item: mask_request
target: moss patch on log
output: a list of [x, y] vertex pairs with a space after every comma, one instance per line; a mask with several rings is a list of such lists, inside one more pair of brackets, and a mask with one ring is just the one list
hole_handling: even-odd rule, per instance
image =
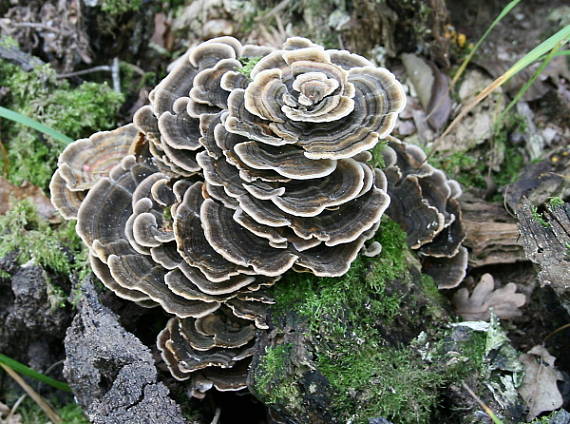
[[[39, 216], [34, 205], [26, 200], [15, 204], [13, 208], [0, 218], [0, 259], [13, 252], [16, 252], [17, 263], [21, 265], [31, 261], [41, 266], [48, 271], [68, 276], [74, 275], [81, 281], [90, 271], [86, 251], [79, 237], [75, 231], [75, 220], [67, 221], [55, 228]], [[59, 287], [51, 286], [50, 291], [54, 307], [64, 306], [66, 296]], [[7, 277], [5, 271], [3, 276]]]
[[[361, 257], [354, 262], [349, 272], [343, 278], [319, 278], [303, 273], [292, 273], [276, 286], [273, 293], [277, 302], [272, 311], [274, 321], [291, 319], [294, 314], [300, 325], [295, 331], [301, 331], [306, 327], [307, 336], [312, 342], [312, 365], [330, 386], [328, 403], [337, 422], [363, 423], [374, 417], [399, 417], [400, 422], [426, 422], [437, 400], [437, 389], [445, 379], [440, 369], [431, 369], [422, 359], [420, 354], [407, 346], [425, 322], [439, 320], [445, 314], [440, 296], [432, 280], [409, 271], [410, 262], [416, 261], [407, 248], [405, 234], [395, 222], [385, 218], [376, 238], [383, 246], [381, 256], [374, 258]], [[285, 343], [268, 348], [260, 364], [254, 389], [266, 403], [295, 408], [294, 402], [301, 402], [306, 394], [301, 392], [295, 383], [295, 377], [288, 372], [292, 346]], [[423, 287], [416, 288], [426, 293], [422, 296], [410, 296], [410, 290], [415, 281]], [[409, 421], [401, 421], [403, 413]]]
[[271, 326], [269, 334], [262, 336], [260, 351], [254, 360], [250, 377], [250, 390], [273, 409], [276, 415], [287, 422], [367, 424], [370, 419], [381, 417], [400, 423], [446, 422], [451, 412], [439, 408], [442, 402], [455, 403], [458, 407], [479, 408], [450, 395], [450, 386], [462, 390], [461, 382], [465, 381], [490, 403], [492, 394], [485, 387], [498, 378], [488, 357], [495, 355], [488, 347], [497, 326], [486, 332], [474, 331], [467, 327], [448, 327], [453, 320], [448, 313], [448, 302], [431, 278], [419, 272], [419, 264], [406, 245], [404, 233], [395, 222], [385, 218], [375, 239], [383, 245], [381, 256], [374, 258], [361, 257], [354, 262], [349, 272], [342, 278], [318, 278], [306, 273], [290, 273], [272, 289], [277, 303], [271, 308]]

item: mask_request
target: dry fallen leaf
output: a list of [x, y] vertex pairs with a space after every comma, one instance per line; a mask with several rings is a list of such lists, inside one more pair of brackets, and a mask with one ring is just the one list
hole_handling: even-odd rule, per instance
[[519, 393], [529, 408], [528, 420], [532, 420], [543, 412], [556, 410], [562, 406], [563, 402], [562, 396], [557, 386], [557, 380], [562, 380], [562, 374], [553, 366], [556, 358], [549, 353], [544, 346], [538, 345], [532, 348], [527, 354], [520, 355], [519, 359], [523, 364], [525, 368], [525, 377], [522, 385], [519, 389]]
[[20, 187], [12, 184], [7, 180], [1, 177], [0, 178], [0, 215], [4, 214], [12, 207], [14, 202], [19, 200], [28, 199], [31, 203], [35, 205], [38, 211], [39, 215], [51, 222], [57, 222], [60, 220], [59, 215], [51, 203], [48, 197], [44, 194], [40, 188], [31, 184], [27, 183]]
[[526, 299], [525, 295], [520, 293], [516, 293], [517, 286], [513, 283], [510, 283], [501, 288], [494, 290], [494, 282], [493, 277], [489, 274], [484, 274], [470, 296], [466, 288], [461, 289], [456, 292], [452, 300], [457, 313], [465, 320], [488, 320], [490, 317], [490, 308], [493, 308], [493, 312], [500, 318], [507, 319], [522, 315], [519, 309], [525, 303]]
[[5, 403], [0, 402], [0, 424], [21, 424], [21, 416], [18, 414], [11, 414], [11, 408], [4, 404]]

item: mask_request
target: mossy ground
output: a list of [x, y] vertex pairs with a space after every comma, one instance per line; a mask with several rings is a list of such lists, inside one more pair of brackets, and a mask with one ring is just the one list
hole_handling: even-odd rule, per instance
[[[118, 111], [124, 100], [124, 95], [115, 92], [106, 84], [86, 82], [74, 87], [68, 81], [57, 78], [55, 72], [49, 65], [39, 66], [29, 73], [4, 60], [0, 60], [0, 85], [3, 89], [2, 96], [2, 106], [36, 120], [61, 132], [71, 138], [87, 137], [95, 131], [115, 128]], [[16, 250], [18, 263], [22, 264], [32, 260], [49, 271], [68, 276], [73, 274], [80, 278], [88, 272], [86, 254], [75, 231], [75, 222], [69, 221], [55, 227], [40, 218], [33, 205], [27, 202], [17, 203], [5, 216], [0, 217], [0, 258]], [[7, 120], [0, 120], [0, 150], [3, 176], [17, 185], [27, 182], [46, 190], [57, 163], [58, 156], [65, 147], [63, 142], [53, 139], [23, 125]], [[58, 287], [52, 286], [51, 292], [55, 305], [61, 305], [65, 296]]]
[[[57, 227], [53, 227], [46, 221], [39, 216], [34, 206], [29, 202], [24, 200], [18, 203], [3, 216], [0, 216], [0, 259], [13, 251], [17, 253], [17, 263], [22, 264], [32, 261], [47, 270], [67, 276], [75, 275], [78, 279], [82, 279], [90, 272], [85, 249], [80, 239], [75, 232], [75, 221], [68, 221]], [[52, 285], [49, 290], [54, 307], [64, 306], [66, 296], [59, 287]]]
[[[450, 381], [461, 377], [462, 373], [454, 367], [443, 368], [440, 361], [426, 359], [419, 341], [413, 339], [417, 334], [406, 333], [411, 329], [425, 327], [424, 323], [441, 320], [446, 313], [441, 305], [445, 302], [431, 278], [425, 276], [414, 279], [408, 269], [411, 256], [406, 245], [404, 232], [392, 220], [384, 219], [376, 239], [384, 246], [381, 255], [376, 258], [361, 257], [354, 262], [349, 272], [343, 278], [317, 278], [305, 273], [287, 275], [274, 289], [276, 304], [272, 311], [275, 319], [291, 313], [297, 314], [306, 326], [307, 336], [314, 344], [311, 348], [314, 354], [312, 366], [325, 377], [332, 389], [331, 405], [339, 422], [368, 423], [368, 419], [378, 417], [393, 419], [399, 423], [418, 423], [429, 422], [434, 413], [440, 395], [438, 389]], [[303, 400], [293, 375], [288, 374], [288, 359], [292, 346], [286, 343], [270, 347], [262, 359], [254, 388], [267, 403], [295, 408], [295, 403]], [[468, 346], [464, 355], [473, 366], [469, 367], [462, 363], [461, 369], [473, 371], [484, 346], [478, 338]], [[443, 340], [450, 330], [436, 330], [440, 342], [430, 344], [431, 356], [442, 354]], [[412, 295], [404, 287], [418, 283], [417, 293]]]
[[141, 0], [102, 0], [100, 8], [105, 12], [111, 15], [119, 15], [124, 13], [131, 12], [139, 10], [142, 5], [143, 1]]

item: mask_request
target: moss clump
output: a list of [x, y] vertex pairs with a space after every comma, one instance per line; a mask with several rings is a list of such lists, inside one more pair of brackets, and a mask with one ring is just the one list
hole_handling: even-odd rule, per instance
[[[74, 403], [62, 405], [62, 403], [56, 399], [52, 399], [50, 403], [65, 424], [89, 424], [89, 421], [83, 412], [80, 406]], [[29, 398], [26, 398], [19, 407], [16, 414], [21, 416], [21, 422], [24, 424], [43, 424], [50, 422], [45, 413], [34, 401]]]
[[[446, 380], [444, 373], [425, 362], [417, 351], [407, 346], [415, 335], [385, 334], [399, 327], [403, 315], [414, 309], [416, 317], [409, 316], [410, 321], [402, 324], [403, 332], [414, 332], [413, 328], [422, 324], [413, 320], [435, 319], [441, 308], [436, 305], [443, 301], [430, 277], [418, 278], [415, 284], [408, 269], [411, 258], [406, 242], [406, 235], [395, 222], [385, 217], [375, 239], [382, 244], [382, 254], [376, 258], [360, 257], [353, 263], [349, 272], [341, 278], [317, 278], [309, 274], [290, 274], [274, 288], [276, 304], [272, 309], [274, 320], [292, 314], [300, 316], [307, 329], [307, 337], [314, 345], [309, 349], [314, 353], [313, 364], [317, 372], [324, 376], [330, 385], [332, 414], [339, 422], [368, 423], [369, 418], [379, 417], [394, 418], [401, 423], [427, 422], [438, 398], [437, 388]], [[300, 390], [286, 371], [287, 345], [279, 345], [270, 349], [262, 359], [262, 371], [256, 380], [255, 389], [264, 392], [263, 400], [282, 405], [281, 399], [292, 399], [291, 404], [300, 397], [292, 395]], [[418, 300], [405, 291], [413, 284], [422, 285], [416, 289], [430, 293]], [[266, 390], [271, 381], [271, 391]]]
[[541, 212], [539, 212], [538, 208], [536, 205], [532, 205], [531, 204], [530, 209], [531, 218], [536, 222], [542, 226], [546, 228], [550, 227], [550, 223], [545, 219]]
[[[476, 377], [483, 371], [485, 361], [487, 342], [487, 333], [483, 332], [478, 332], [467, 329], [462, 330], [446, 331], [435, 346], [435, 351], [434, 356], [448, 358], [446, 362], [449, 366], [446, 370], [446, 380], [451, 381], [458, 382], [471, 377]], [[450, 340], [456, 334], [461, 332], [465, 335], [458, 340]]]
[[551, 197], [548, 201], [548, 207], [551, 211], [552, 210], [565, 204], [564, 200], [560, 197], [556, 196], [557, 197]]
[[[80, 239], [75, 233], [75, 221], [68, 221], [56, 228], [52, 228], [47, 222], [39, 217], [35, 208], [30, 202], [25, 200], [15, 204], [13, 208], [0, 218], [0, 258], [11, 252], [17, 252], [17, 260], [19, 264], [24, 264], [31, 260], [48, 270], [66, 275], [75, 274], [81, 279], [89, 273], [86, 252]], [[57, 289], [53, 290], [54, 299], [60, 299], [64, 296], [58, 296]]]
[[[498, 189], [512, 183], [517, 179], [525, 165], [526, 161], [520, 149], [510, 143], [508, 135], [514, 132], [526, 132], [525, 119], [516, 114], [509, 114], [503, 123], [496, 126], [491, 145], [485, 150], [478, 148], [467, 151], [457, 152], [442, 156], [437, 156], [430, 159], [432, 165], [445, 171], [448, 176], [455, 179], [463, 186], [484, 189], [488, 187], [491, 178]], [[490, 169], [493, 163], [498, 162], [498, 158], [503, 158], [498, 165], [498, 169]], [[498, 202], [503, 196], [499, 195], [492, 199]]]
[[292, 344], [287, 343], [268, 348], [259, 365], [259, 377], [256, 381], [255, 389], [260, 396], [267, 400], [267, 404], [276, 404], [285, 405], [290, 408], [294, 408], [301, 398], [299, 390], [294, 381], [292, 376], [288, 375], [286, 371], [286, 364], [292, 348]]
[[383, 345], [380, 338], [364, 341], [361, 346], [355, 347], [353, 342], [349, 340], [342, 348], [344, 352], [339, 355], [323, 355], [318, 362], [319, 370], [326, 376], [337, 393], [334, 406], [338, 413], [344, 414], [347, 420], [353, 418], [355, 423], [368, 423], [369, 419], [376, 417], [388, 417], [402, 423], [428, 422], [431, 412], [438, 397], [437, 388], [444, 382], [444, 376], [436, 369], [430, 369], [417, 353], [410, 349], [389, 347]]
[[457, 180], [463, 187], [469, 187], [486, 188], [486, 183], [485, 179], [486, 171], [486, 165], [475, 157], [464, 152], [457, 152], [447, 156], [434, 158], [430, 160], [430, 163], [436, 167], [445, 171], [447, 175]]
[[[365, 323], [369, 323], [379, 315], [389, 321], [399, 311], [400, 295], [392, 295], [386, 292], [386, 283], [401, 276], [406, 272], [407, 264], [403, 252], [407, 251], [406, 235], [394, 221], [384, 218], [379, 232], [376, 238], [382, 245], [382, 255], [378, 258], [358, 258], [352, 265], [348, 273], [341, 278], [319, 278], [307, 273], [290, 273], [283, 282], [278, 283], [273, 292], [276, 302], [274, 313], [284, 313], [293, 306], [299, 314], [310, 320], [311, 330], [318, 331], [323, 322], [334, 327], [336, 322], [342, 322], [346, 319], [355, 320], [364, 319]], [[340, 326], [339, 331], [345, 330]]]
[[242, 74], [248, 78], [250, 78], [251, 73], [256, 64], [261, 60], [261, 57], [253, 57], [245, 58], [247, 57], [243, 57], [239, 59], [239, 60], [242, 66], [238, 71], [238, 72]]
[[[115, 92], [106, 84], [84, 83], [74, 88], [66, 80], [58, 80], [54, 71], [49, 65], [38, 67], [30, 72], [25, 72], [16, 66], [0, 59], [0, 85], [8, 89], [8, 93], [2, 100], [4, 106], [38, 121], [59, 131], [72, 138], [79, 138], [88, 136], [95, 131], [114, 128], [116, 121], [116, 115], [123, 101], [123, 95]], [[7, 167], [4, 171], [10, 181], [16, 184], [20, 184], [26, 181], [45, 189], [55, 168], [58, 156], [65, 146], [62, 142], [52, 139], [29, 128], [10, 121], [2, 121], [0, 136], [7, 151]]]

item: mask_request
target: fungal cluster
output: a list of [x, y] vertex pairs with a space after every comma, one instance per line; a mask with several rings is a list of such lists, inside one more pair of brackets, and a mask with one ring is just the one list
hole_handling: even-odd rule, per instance
[[[98, 278], [119, 296], [147, 307], [159, 306], [174, 316], [158, 337], [158, 346], [174, 378], [190, 381], [192, 395], [200, 398], [212, 386], [219, 390], [238, 390], [246, 387], [247, 370], [254, 347], [256, 332], [267, 327], [265, 312], [272, 300], [267, 291], [288, 270], [332, 277], [343, 276], [359, 253], [380, 253], [381, 245], [365, 246], [379, 228], [381, 217], [387, 210], [409, 232], [410, 244], [436, 265], [427, 266], [450, 286], [449, 262], [457, 267], [463, 258], [458, 185], [427, 164], [421, 150], [391, 139], [384, 153], [387, 166], [383, 171], [372, 166], [370, 149], [389, 135], [405, 102], [404, 90], [391, 73], [348, 51], [327, 50], [303, 38], [290, 38], [279, 50], [242, 44], [232, 37], [221, 37], [203, 43], [187, 52], [163, 81], [149, 94], [150, 104], [137, 111], [131, 124], [72, 143], [64, 150], [50, 186], [53, 202], [65, 218], [77, 220], [77, 231], [89, 249], [92, 269]], [[249, 75], [244, 64], [257, 61]]]

